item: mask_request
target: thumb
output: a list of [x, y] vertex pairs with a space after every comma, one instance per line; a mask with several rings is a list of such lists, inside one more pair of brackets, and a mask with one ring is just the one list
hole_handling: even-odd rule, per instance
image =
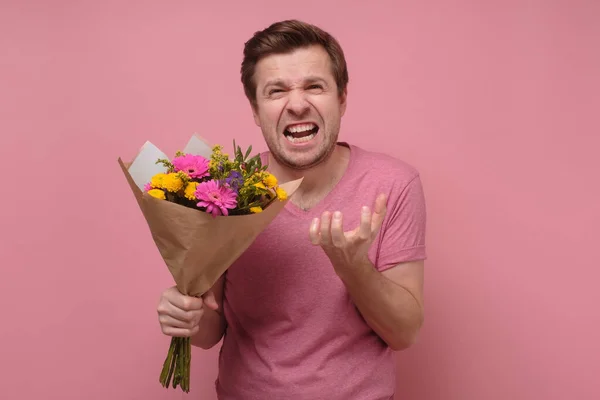
[[202, 297], [203, 300], [205, 305], [209, 308], [213, 310], [217, 310], [218, 308], [218, 304], [216, 300], [215, 296], [212, 290], [208, 290]]

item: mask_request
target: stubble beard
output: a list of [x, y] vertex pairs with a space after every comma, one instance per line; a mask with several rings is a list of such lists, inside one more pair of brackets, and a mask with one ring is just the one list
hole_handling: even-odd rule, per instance
[[[314, 157], [305, 161], [298, 162], [284, 152], [281, 145], [276, 141], [267, 144], [273, 158], [280, 164], [290, 169], [302, 171], [312, 168], [324, 162], [330, 158], [336, 147], [338, 134], [329, 137], [327, 141], [323, 143], [316, 153]], [[319, 135], [326, 133], [320, 132], [319, 131]], [[284, 136], [283, 140], [287, 140]]]

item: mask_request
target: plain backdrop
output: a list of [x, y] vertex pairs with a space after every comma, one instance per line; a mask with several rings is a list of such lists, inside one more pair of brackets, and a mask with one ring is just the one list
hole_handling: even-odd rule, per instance
[[256, 31], [279, 19], [298, 18], [320, 25], [339, 39], [346, 53], [350, 75], [348, 111], [342, 122], [341, 139], [403, 159], [421, 170], [428, 206], [428, 260], [426, 264], [426, 323], [416, 346], [398, 354], [398, 400], [592, 400], [600, 398], [600, 294], [600, 180], [598, 111], [600, 107], [600, 1], [311, 1], [1, 1], [0, 5], [0, 159], [2, 166], [0, 201], [0, 398], [7, 400], [62, 399], [106, 400], [213, 399], [218, 349], [193, 352], [191, 394], [161, 388], [157, 380], [170, 340], [161, 334], [155, 312], [160, 292], [173, 284], [117, 163], [118, 156], [129, 160], [148, 139], [172, 156], [194, 132], [230, 148], [232, 140], [264, 151], [261, 133], [254, 124], [239, 78], [243, 44]]

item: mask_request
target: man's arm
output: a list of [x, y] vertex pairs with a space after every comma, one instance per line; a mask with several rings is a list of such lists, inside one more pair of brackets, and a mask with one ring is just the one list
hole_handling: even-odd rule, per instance
[[424, 319], [423, 292], [423, 277], [424, 261], [416, 261], [403, 263], [382, 272], [377, 271], [371, 262], [366, 261], [351, 268], [345, 267], [336, 270], [346, 287], [358, 310], [372, 329], [394, 350], [398, 351], [408, 348], [415, 342]]
[[[403, 202], [393, 210], [393, 223], [388, 224], [384, 239], [381, 244], [383, 257], [379, 260], [381, 272], [373, 265], [368, 255], [370, 247], [377, 236], [387, 213], [386, 195], [381, 195], [376, 199], [373, 214], [367, 206], [363, 207], [359, 226], [351, 231], [344, 231], [341, 213], [324, 212], [320, 219], [316, 217], [310, 227], [310, 237], [313, 244], [321, 246], [331, 261], [336, 273], [344, 283], [357, 308], [374, 331], [394, 350], [404, 349], [413, 344], [422, 325], [424, 317], [423, 302], [423, 275], [424, 263], [423, 259], [424, 213], [424, 204], [419, 180], [413, 180], [412, 190], [404, 190]], [[405, 220], [399, 220], [400, 210], [404, 210]], [[389, 267], [396, 260], [396, 266]]]
[[226, 325], [226, 321], [224, 316], [222, 307], [223, 301], [224, 276], [223, 274], [211, 288], [212, 295], [204, 297], [205, 305], [203, 308], [204, 311], [199, 323], [199, 331], [191, 338], [191, 345], [205, 349], [209, 349], [219, 343], [225, 331]]

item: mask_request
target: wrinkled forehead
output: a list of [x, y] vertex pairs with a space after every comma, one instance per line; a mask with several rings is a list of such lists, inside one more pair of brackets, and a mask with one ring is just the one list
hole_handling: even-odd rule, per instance
[[312, 46], [310, 47], [297, 49], [291, 52], [282, 54], [274, 54], [264, 57], [257, 63], [254, 76], [256, 84], [258, 88], [273, 84], [280, 84], [286, 86], [291, 86], [308, 83], [319, 80], [323, 80], [329, 82], [333, 82], [334, 78], [332, 70], [332, 62], [327, 52], [321, 46]]

